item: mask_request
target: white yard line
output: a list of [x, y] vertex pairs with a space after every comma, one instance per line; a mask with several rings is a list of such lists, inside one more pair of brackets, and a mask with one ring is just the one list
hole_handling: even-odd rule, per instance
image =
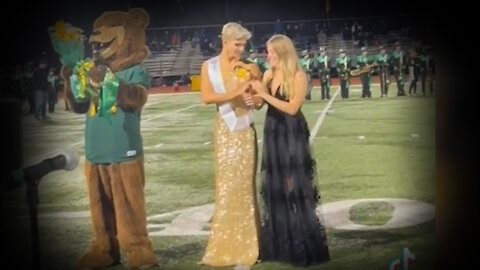
[[338, 87], [336, 92], [335, 92], [333, 96], [329, 101], [327, 105], [322, 111], [317, 120], [314, 126], [311, 131], [310, 136], [309, 143], [312, 144], [318, 132], [318, 131], [324, 120], [328, 111], [333, 103], [333, 102], [340, 91], [340, 87]]
[[[52, 156], [60, 151], [58, 150], [62, 148], [61, 147], [59, 148], [44, 154], [33, 157], [29, 159], [25, 162], [25, 166], [29, 166], [37, 163], [43, 160], [44, 159], [52, 157]], [[203, 104], [195, 104], [176, 110], [161, 114], [158, 115], [141, 121], [142, 123], [146, 122], [166, 116], [174, 114], [180, 112], [188, 110], [195, 107], [201, 106]], [[82, 135], [82, 138], [78, 141], [68, 145], [65, 147], [73, 148], [78, 145], [84, 143], [84, 138]]]

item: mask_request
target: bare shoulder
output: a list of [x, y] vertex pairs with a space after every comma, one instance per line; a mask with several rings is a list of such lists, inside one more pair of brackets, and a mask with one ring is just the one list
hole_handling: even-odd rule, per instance
[[295, 79], [296, 81], [301, 80], [307, 80], [307, 78], [306, 73], [302, 70], [298, 70], [300, 71], [297, 71], [295, 75]]
[[273, 75], [273, 73], [271, 69], [267, 69], [264, 73], [264, 78], [269, 80], [272, 79]]
[[208, 66], [208, 61], [210, 60], [206, 60], [202, 63], [202, 67], [201, 65], [202, 69], [206, 69]]
[[209, 64], [209, 60], [206, 60], [202, 63], [201, 68], [201, 72], [203, 75], [207, 75], [208, 74]]

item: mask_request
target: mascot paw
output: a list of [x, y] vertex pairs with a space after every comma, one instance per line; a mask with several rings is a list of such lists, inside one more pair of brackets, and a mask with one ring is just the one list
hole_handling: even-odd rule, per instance
[[155, 266], [159, 263], [158, 262], [154, 253], [152, 250], [143, 248], [139, 248], [132, 251], [128, 253], [127, 258], [127, 264], [128, 268], [132, 268], [145, 269]]
[[96, 66], [92, 68], [88, 71], [88, 75], [91, 80], [96, 83], [101, 83], [103, 80], [105, 76], [106, 72], [106, 67], [102, 65], [100, 66]]
[[95, 269], [102, 268], [121, 263], [119, 258], [114, 259], [107, 253], [101, 253], [90, 251], [82, 255], [78, 262], [78, 265], [83, 268], [91, 269]]
[[72, 74], [72, 68], [71, 68], [67, 66], [62, 66], [60, 72], [61, 77], [65, 80], [69, 79], [69, 78]]

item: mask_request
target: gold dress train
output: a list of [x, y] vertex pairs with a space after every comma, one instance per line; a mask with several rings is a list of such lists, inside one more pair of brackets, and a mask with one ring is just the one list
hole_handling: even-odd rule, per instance
[[239, 131], [230, 131], [221, 116], [217, 114], [214, 127], [215, 184], [215, 208], [211, 226], [211, 232], [207, 247], [201, 263], [213, 266], [252, 265], [256, 263], [259, 253], [258, 233], [259, 229], [259, 220], [256, 197], [255, 184], [255, 176], [257, 159], [256, 134], [253, 126]]

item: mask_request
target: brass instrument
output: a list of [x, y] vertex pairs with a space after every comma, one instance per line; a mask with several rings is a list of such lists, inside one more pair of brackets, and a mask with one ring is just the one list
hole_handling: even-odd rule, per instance
[[368, 65], [368, 64], [364, 66], [364, 67], [350, 71], [350, 75], [353, 76], [359, 76], [364, 74], [367, 73], [371, 72], [374, 67], [378, 66], [378, 64], [376, 64]]
[[323, 68], [320, 67], [319, 70], [320, 79], [323, 81], [328, 80], [330, 77], [330, 69], [328, 65], [328, 56], [325, 56], [324, 60], [323, 58]]
[[350, 73], [350, 69], [349, 69], [347, 64], [348, 62], [348, 57], [345, 57], [343, 62], [343, 66], [341, 66], [339, 74], [340, 79], [343, 80], [347, 80]]

